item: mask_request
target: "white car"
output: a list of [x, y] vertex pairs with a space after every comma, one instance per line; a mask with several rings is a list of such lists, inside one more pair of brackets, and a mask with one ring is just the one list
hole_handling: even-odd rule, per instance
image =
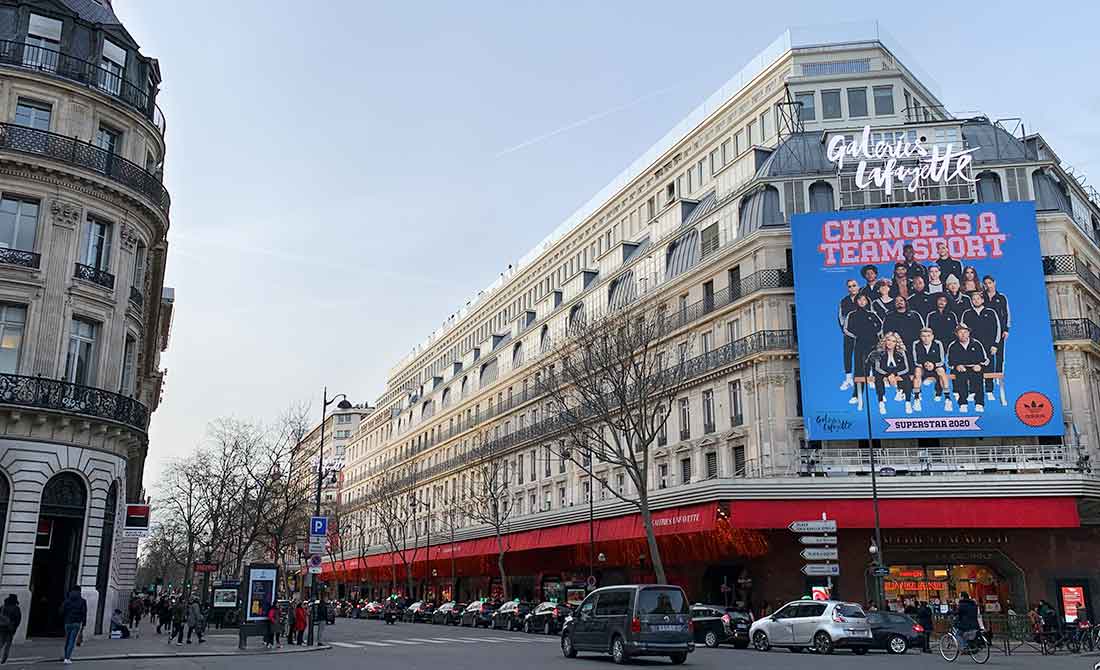
[[850, 648], [855, 654], [864, 655], [873, 642], [872, 631], [862, 607], [858, 604], [832, 600], [826, 601], [800, 600], [788, 603], [769, 616], [761, 618], [752, 624], [749, 635], [753, 647], [760, 651], [766, 651], [773, 647], [785, 647], [796, 653], [811, 648], [820, 653], [830, 653], [837, 648]]

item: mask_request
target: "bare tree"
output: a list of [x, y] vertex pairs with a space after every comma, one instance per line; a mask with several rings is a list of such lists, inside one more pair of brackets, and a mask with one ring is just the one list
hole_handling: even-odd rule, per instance
[[507, 536], [510, 529], [510, 520], [513, 507], [510, 503], [512, 490], [510, 485], [515, 474], [515, 467], [509, 468], [510, 461], [504, 458], [494, 458], [480, 462], [468, 471], [471, 476], [471, 489], [464, 508], [466, 514], [475, 523], [489, 526], [494, 534], [497, 551], [497, 567], [500, 575], [504, 600], [508, 600], [510, 591], [504, 561], [505, 554], [510, 548], [510, 542]]
[[186, 593], [190, 594], [190, 579], [198, 548], [206, 542], [208, 525], [208, 510], [203, 501], [203, 485], [204, 475], [201, 455], [196, 454], [170, 461], [157, 486], [157, 494], [153, 500], [154, 512], [173, 533], [176, 552], [175, 559], [185, 575]]
[[258, 513], [255, 526], [269, 556], [283, 568], [284, 577], [289, 575], [291, 567], [298, 564], [299, 554], [298, 539], [304, 539], [307, 533], [309, 506], [309, 483], [313, 472], [307, 460], [298, 456], [302, 440], [309, 430], [308, 406], [296, 405], [288, 409], [280, 419], [272, 440], [268, 442], [258, 466], [250, 471], [251, 479], [258, 481], [267, 480], [273, 484], [265, 500], [257, 507]]
[[391, 587], [396, 588], [396, 567], [395, 556], [402, 564], [408, 590], [406, 594], [411, 597], [413, 590], [413, 567], [419, 548], [419, 539], [421, 531], [418, 515], [420, 503], [416, 493], [417, 472], [413, 470], [407, 473], [400, 486], [394, 486], [395, 480], [380, 481], [372, 495], [376, 502], [375, 507], [380, 527], [391, 554]]
[[[597, 317], [584, 318], [583, 312], [573, 317], [566, 335], [544, 359], [540, 372], [542, 390], [547, 392], [550, 407], [563, 439], [556, 448], [560, 455], [571, 461], [614, 496], [636, 508], [642, 518], [653, 569], [658, 582], [665, 582], [665, 572], [653, 528], [649, 497], [649, 474], [651, 446], [666, 427], [675, 392], [684, 372], [684, 352], [669, 365], [661, 351], [665, 320], [662, 310], [645, 303]], [[592, 476], [597, 461], [624, 472], [632, 481], [635, 494], [623, 493], [603, 479]]]

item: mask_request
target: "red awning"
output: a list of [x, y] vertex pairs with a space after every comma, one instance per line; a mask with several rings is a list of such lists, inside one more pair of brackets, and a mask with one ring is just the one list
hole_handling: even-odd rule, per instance
[[[879, 499], [880, 527], [889, 528], [1074, 528], [1081, 526], [1075, 498], [1066, 497], [997, 498], [958, 498]], [[792, 521], [820, 519], [823, 512], [830, 519], [836, 520], [840, 528], [873, 528], [874, 513], [871, 499], [840, 499], [836, 500], [755, 500], [735, 501], [731, 502], [731, 521], [734, 527], [756, 529], [786, 528]]]

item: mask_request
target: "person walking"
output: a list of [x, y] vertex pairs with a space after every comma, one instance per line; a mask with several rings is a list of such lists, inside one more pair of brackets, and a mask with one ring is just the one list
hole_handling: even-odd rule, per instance
[[316, 604], [316, 608], [314, 620], [317, 626], [317, 631], [315, 640], [318, 645], [323, 643], [324, 632], [327, 624], [328, 616], [328, 606], [322, 595]]
[[129, 627], [132, 635], [136, 637], [140, 637], [140, 624], [144, 611], [143, 600], [135, 595], [131, 600], [128, 608], [129, 622]]
[[294, 610], [294, 623], [295, 639], [294, 643], [300, 647], [303, 643], [303, 639], [307, 624], [308, 618], [306, 608], [302, 602], [298, 601]]
[[156, 631], [157, 635], [161, 635], [162, 629], [171, 630], [171, 625], [172, 611], [171, 604], [166, 596], [160, 598], [156, 606], [157, 626]]
[[266, 614], [268, 623], [268, 631], [266, 639], [266, 648], [270, 649], [277, 645], [281, 648], [279, 641], [279, 609], [277, 603], [272, 602], [269, 606]]
[[187, 608], [182, 596], [180, 596], [173, 605], [171, 612], [171, 621], [172, 625], [171, 634], [168, 643], [170, 646], [174, 640], [177, 646], [182, 646], [183, 642], [184, 628], [187, 616]]
[[5, 600], [0, 612], [0, 664], [6, 664], [15, 634], [21, 622], [21, 612], [16, 594], [10, 594]]
[[61, 607], [61, 614], [65, 632], [65, 638], [63, 663], [67, 665], [72, 663], [71, 658], [79, 635], [87, 620], [87, 603], [80, 593], [80, 589], [74, 588], [69, 593]]
[[916, 616], [917, 622], [923, 627], [923, 632], [921, 636], [922, 650], [923, 653], [931, 653], [930, 642], [930, 638], [933, 631], [933, 613], [927, 601], [925, 601], [920, 603], [917, 609]]
[[192, 644], [192, 634], [194, 633], [200, 645], [204, 642], [202, 626], [204, 618], [197, 598], [193, 598], [190, 605], [187, 610], [186, 618], [187, 628], [187, 644]]

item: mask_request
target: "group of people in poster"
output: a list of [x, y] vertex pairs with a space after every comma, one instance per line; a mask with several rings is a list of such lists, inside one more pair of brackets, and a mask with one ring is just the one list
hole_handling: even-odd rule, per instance
[[995, 276], [981, 275], [976, 267], [952, 258], [945, 243], [937, 245], [938, 258], [926, 265], [916, 260], [912, 245], [903, 247], [903, 259], [892, 266], [888, 275], [873, 263], [860, 267], [861, 281], [851, 277], [846, 280], [846, 293], [839, 303], [838, 322], [843, 335], [844, 379], [839, 390], [851, 392], [850, 404], [862, 404], [862, 384], [874, 384], [880, 413], [887, 414], [888, 388], [894, 389], [893, 402], [904, 403], [904, 413], [922, 412], [927, 400], [921, 389], [934, 385], [933, 401], [941, 404], [944, 411], [984, 412], [986, 400], [993, 400], [996, 382], [1002, 404], [1006, 404], [1004, 386], [1005, 347], [1012, 321], [1008, 298], [998, 290]]

